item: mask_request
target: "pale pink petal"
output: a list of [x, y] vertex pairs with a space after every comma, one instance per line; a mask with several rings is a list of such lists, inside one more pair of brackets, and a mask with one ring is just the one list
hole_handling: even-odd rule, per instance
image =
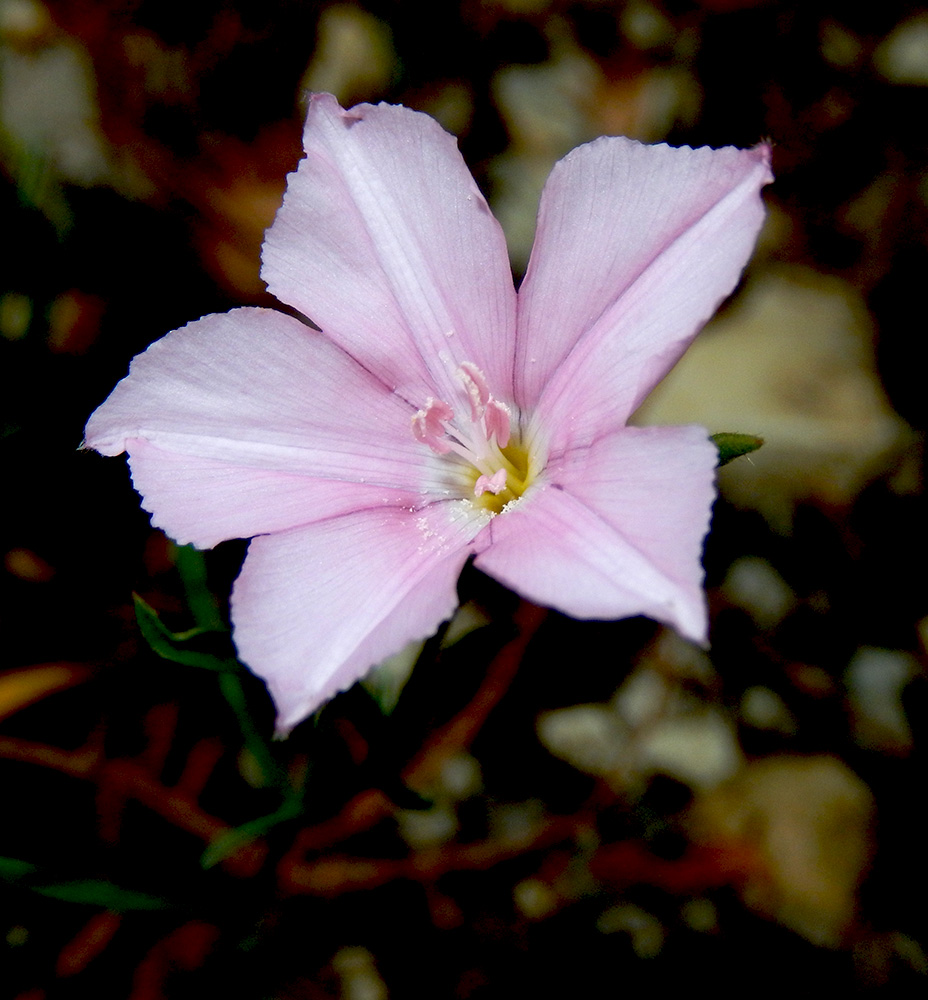
[[599, 433], [622, 425], [656, 383], [665, 375], [724, 298], [732, 291], [752, 250], [764, 216], [759, 191], [770, 179], [768, 149], [675, 149], [665, 146], [645, 146], [623, 138], [602, 138], [572, 151], [554, 167], [543, 194], [533, 255], [519, 295], [517, 358], [517, 402], [530, 407], [537, 402], [536, 416], [554, 431], [553, 448], [588, 442]]
[[401, 649], [406, 643], [432, 634], [457, 605], [456, 579], [471, 550], [471, 542], [487, 521], [467, 504], [437, 503], [417, 513], [394, 509], [361, 512], [253, 540], [232, 596], [233, 637], [242, 660], [265, 680], [278, 708], [278, 730], [287, 732], [331, 696], [349, 686], [375, 664]]
[[110, 456], [122, 452], [129, 440], [142, 439], [163, 450], [247, 468], [368, 483], [416, 492], [430, 486], [422, 448], [409, 431], [413, 410], [323, 336], [284, 314], [264, 309], [241, 309], [206, 317], [167, 335], [133, 360], [129, 374], [91, 417], [85, 432], [85, 445]]
[[522, 501], [495, 518], [479, 543], [490, 545], [475, 559], [475, 565], [529, 599], [581, 619], [614, 619], [642, 614], [675, 627], [686, 637], [699, 642], [706, 641], [707, 621], [702, 582], [701, 552], [714, 498], [714, 469], [718, 454], [703, 429], [694, 427], [674, 428], [629, 428], [565, 457], [545, 472], [542, 484], [526, 493]]
[[462, 362], [473, 361], [487, 376], [492, 394], [511, 399], [515, 311], [515, 299], [504, 236], [457, 150], [455, 139], [429, 117], [401, 107], [361, 105], [345, 112], [329, 94], [312, 97], [304, 134], [305, 157], [290, 177], [284, 203], [265, 239], [262, 273], [272, 293], [307, 316], [386, 384], [420, 407], [431, 394], [447, 401], [462, 390], [453, 373]]
[[279, 531], [351, 512], [401, 506], [411, 510], [422, 505], [422, 496], [370, 484], [320, 479], [260, 468], [235, 466], [194, 455], [164, 451], [141, 439], [127, 442], [133, 484], [142, 497], [142, 506], [152, 513], [152, 523], [178, 542], [208, 549], [223, 540]]

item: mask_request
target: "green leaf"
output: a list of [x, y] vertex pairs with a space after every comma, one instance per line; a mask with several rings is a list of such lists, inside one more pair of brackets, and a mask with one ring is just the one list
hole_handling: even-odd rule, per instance
[[190, 648], [187, 644], [201, 636], [213, 634], [224, 635], [224, 631], [200, 627], [177, 633], [170, 631], [161, 621], [156, 611], [135, 593], [133, 597], [138, 625], [144, 639], [155, 652], [164, 659], [181, 664], [224, 673], [241, 670], [237, 661], [231, 657], [222, 657]]
[[247, 676], [247, 672], [234, 656], [223, 657], [191, 648], [190, 643], [204, 636], [217, 636], [229, 643], [228, 631], [199, 627], [182, 632], [172, 632], [161, 621], [156, 611], [138, 595], [133, 595], [138, 624], [143, 637], [152, 649], [164, 659], [184, 665], [209, 670], [218, 674], [220, 692], [236, 717], [244, 743], [263, 773], [265, 784], [279, 789], [285, 797], [288, 793], [287, 780], [278, 767], [270, 748], [252, 720], [242, 679]]
[[299, 816], [302, 811], [302, 803], [296, 796], [285, 800], [281, 807], [273, 813], [248, 822], [230, 831], [213, 841], [202, 854], [200, 860], [201, 866], [206, 869], [211, 868], [237, 849], [263, 835], [274, 826]]
[[718, 467], [722, 467], [737, 458], [757, 450], [765, 443], [762, 438], [748, 434], [723, 432], [711, 435], [711, 439], [718, 449], [719, 454]]
[[86, 879], [54, 884], [32, 886], [32, 890], [44, 896], [67, 902], [93, 905], [120, 912], [135, 910], [147, 910], [166, 909], [169, 905], [164, 899], [144, 893], [125, 889], [105, 880]]
[[60, 882], [50, 882], [38, 881], [42, 876], [37, 866], [17, 858], [0, 857], [0, 878], [10, 882], [16, 882], [33, 892], [61, 901], [92, 905], [119, 912], [134, 910], [150, 910], [167, 908], [170, 904], [164, 899], [141, 892], [125, 889], [106, 880], [98, 879], [83, 879]]
[[[267, 742], [256, 726], [251, 716], [243, 680], [249, 673], [234, 656], [223, 657], [191, 648], [190, 643], [204, 636], [219, 637], [231, 646], [228, 631], [199, 626], [184, 632], [173, 633], [163, 623], [154, 609], [138, 595], [133, 595], [138, 624], [143, 637], [152, 649], [164, 659], [184, 665], [209, 670], [218, 674], [219, 689], [224, 699], [235, 715], [245, 746], [262, 772], [265, 785], [279, 790], [286, 800], [291, 791], [286, 777], [281, 771]], [[194, 559], [200, 555], [195, 550], [189, 549]]]
[[16, 858], [6, 857], [0, 857], [0, 878], [8, 880], [14, 880], [33, 873], [37, 871], [36, 866]]
[[249, 751], [263, 776], [265, 785], [276, 787], [285, 796], [289, 794], [289, 785], [285, 776], [278, 766], [269, 745], [255, 725], [250, 712], [244, 688], [239, 676], [227, 671], [219, 677], [220, 692], [235, 715], [242, 735], [245, 748]]

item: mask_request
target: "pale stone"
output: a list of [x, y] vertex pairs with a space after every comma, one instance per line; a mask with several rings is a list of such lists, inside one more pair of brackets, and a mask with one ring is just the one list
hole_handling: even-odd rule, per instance
[[866, 647], [862, 647], [854, 656], [844, 673], [855, 736], [859, 745], [884, 752], [905, 755], [912, 748], [912, 735], [902, 703], [902, 693], [905, 685], [920, 673], [918, 664], [914, 657], [904, 651]]
[[928, 14], [919, 14], [900, 23], [880, 44], [874, 52], [873, 60], [877, 70], [892, 83], [914, 85], [928, 85]]
[[736, 504], [761, 510], [776, 527], [788, 530], [796, 501], [814, 499], [830, 504], [848, 504], [868, 481], [893, 466], [911, 440], [911, 432], [889, 405], [876, 372], [868, 315], [858, 292], [840, 278], [823, 276], [808, 268], [796, 266], [770, 267], [751, 281], [734, 307], [709, 324], [680, 362], [635, 415], [636, 424], [702, 424], [712, 432], [735, 431], [760, 435], [766, 442], [760, 450], [719, 470], [720, 489]]
[[691, 831], [696, 841], [730, 850], [735, 846], [746, 856], [740, 890], [746, 905], [775, 920], [819, 946], [838, 947], [844, 943], [856, 917], [856, 891], [872, 852], [871, 835], [873, 800], [868, 786], [838, 759], [823, 756], [809, 757], [781, 756], [750, 763], [733, 780], [699, 797], [690, 811]]
[[627, 744], [628, 734], [619, 717], [605, 705], [578, 705], [545, 713], [540, 716], [537, 723], [537, 730], [540, 741], [552, 754], [584, 772], [599, 776], [608, 776], [617, 772], [622, 768], [628, 753]]
[[745, 556], [736, 560], [730, 566], [723, 585], [723, 592], [730, 602], [748, 612], [761, 630], [769, 630], [781, 622], [797, 604], [796, 596], [783, 578], [767, 560], [754, 556]]
[[782, 699], [774, 691], [762, 686], [752, 686], [745, 691], [741, 699], [740, 712], [745, 722], [756, 729], [778, 732], [792, 736], [797, 730], [796, 720]]

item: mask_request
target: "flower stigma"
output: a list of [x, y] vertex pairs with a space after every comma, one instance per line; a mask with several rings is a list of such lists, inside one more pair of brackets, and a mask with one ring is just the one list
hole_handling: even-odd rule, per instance
[[533, 451], [523, 445], [518, 431], [513, 432], [510, 408], [490, 394], [484, 373], [472, 362], [464, 362], [455, 373], [462, 386], [466, 409], [456, 412], [447, 402], [429, 397], [424, 407], [411, 418], [414, 437], [448, 462], [455, 486], [473, 505], [494, 515], [502, 512], [507, 505], [519, 500], [540, 471], [541, 465]]

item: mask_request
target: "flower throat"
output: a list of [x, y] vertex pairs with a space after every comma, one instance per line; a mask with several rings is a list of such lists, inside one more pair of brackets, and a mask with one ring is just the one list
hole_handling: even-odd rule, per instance
[[412, 417], [413, 436], [437, 454], [446, 457], [458, 467], [467, 498], [476, 506], [495, 514], [520, 498], [537, 474], [530, 452], [511, 431], [511, 414], [508, 406], [491, 396], [483, 372], [471, 362], [464, 362], [455, 373], [460, 381], [468, 404], [469, 414], [462, 419], [447, 402], [429, 397], [424, 407]]

